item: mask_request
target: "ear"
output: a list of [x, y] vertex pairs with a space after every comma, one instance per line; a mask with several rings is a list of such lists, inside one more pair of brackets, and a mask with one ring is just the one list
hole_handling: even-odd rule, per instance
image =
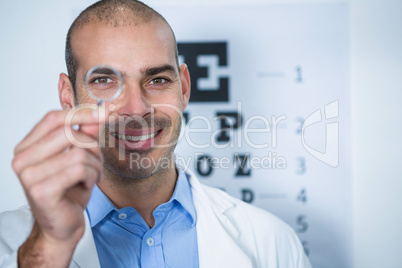
[[75, 106], [74, 97], [74, 93], [72, 84], [69, 78], [66, 74], [62, 73], [61, 73], [59, 77], [58, 87], [59, 99], [61, 106], [63, 110], [70, 109]]
[[183, 105], [182, 110], [184, 111], [189, 101], [191, 89], [191, 85], [190, 76], [188, 68], [186, 64], [181, 64], [180, 67], [180, 74], [182, 90], [182, 97]]

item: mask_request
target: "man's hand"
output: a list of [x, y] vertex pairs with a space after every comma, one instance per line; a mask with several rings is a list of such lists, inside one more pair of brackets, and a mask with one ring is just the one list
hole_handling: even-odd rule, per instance
[[20, 180], [31, 208], [35, 221], [33, 229], [27, 241], [20, 247], [18, 257], [19, 267], [67, 267], [70, 262], [75, 248], [85, 230], [84, 211], [89, 200], [93, 186], [102, 178], [102, 164], [103, 160], [99, 146], [88, 149], [73, 146], [66, 136], [65, 129], [71, 130], [72, 125], [80, 125], [79, 131], [72, 130], [77, 141], [92, 142], [96, 141], [99, 131], [99, 119], [91, 109], [76, 110], [71, 122], [64, 122], [68, 111], [53, 111], [48, 113], [34, 128], [15, 149], [15, 156], [12, 163], [13, 168]]

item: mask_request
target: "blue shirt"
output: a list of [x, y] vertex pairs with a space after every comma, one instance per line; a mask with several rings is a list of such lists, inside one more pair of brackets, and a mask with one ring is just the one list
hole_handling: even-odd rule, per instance
[[199, 268], [197, 235], [196, 230], [196, 214], [193, 202], [191, 189], [185, 173], [178, 168], [179, 174], [174, 192], [170, 200], [156, 208], [153, 213], [155, 220], [155, 225], [150, 229], [142, 217], [134, 208], [128, 207], [117, 209], [103, 192], [95, 184], [87, 209], [101, 267], [140, 267], [145, 268], [149, 267], [156, 268], [162, 267], [187, 268]]

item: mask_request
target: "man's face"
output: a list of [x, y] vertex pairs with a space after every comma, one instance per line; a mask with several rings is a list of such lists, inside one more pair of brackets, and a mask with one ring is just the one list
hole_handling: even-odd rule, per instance
[[[86, 73], [93, 67], [97, 65], [110, 65], [122, 73], [124, 84], [122, 93], [118, 98], [110, 102], [105, 103], [108, 120], [103, 132], [100, 136], [100, 142], [105, 161], [103, 165], [111, 171], [125, 178], [143, 178], [154, 174], [161, 169], [172, 163], [172, 154], [180, 132], [181, 122], [181, 112], [186, 106], [189, 97], [182, 93], [182, 78], [179, 71], [184, 72], [186, 67], [177, 68], [173, 35], [167, 25], [159, 21], [135, 26], [123, 26], [115, 27], [102, 23], [95, 23], [89, 24], [78, 30], [73, 34], [72, 47], [79, 64], [76, 75], [76, 90], [79, 103], [95, 103], [85, 91], [84, 80]], [[102, 76], [95, 83], [105, 83], [109, 81], [106, 76]]]

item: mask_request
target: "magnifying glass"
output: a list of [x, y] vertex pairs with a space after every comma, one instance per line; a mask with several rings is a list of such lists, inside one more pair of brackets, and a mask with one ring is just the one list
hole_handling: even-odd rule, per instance
[[101, 106], [102, 102], [106, 102], [111, 101], [117, 98], [121, 94], [123, 86], [123, 79], [121, 73], [113, 67], [106, 65], [97, 65], [90, 69], [87, 73], [85, 77], [85, 87], [88, 94], [91, 98], [97, 101], [97, 105]]

